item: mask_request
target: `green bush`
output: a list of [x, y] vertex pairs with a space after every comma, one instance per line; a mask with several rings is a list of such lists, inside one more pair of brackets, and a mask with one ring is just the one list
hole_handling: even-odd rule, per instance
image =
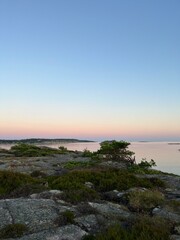
[[166, 201], [165, 205], [166, 207], [167, 208], [171, 210], [169, 211], [174, 211], [179, 214], [180, 214], [180, 201], [174, 199], [172, 200]]
[[149, 161], [146, 161], [146, 159], [142, 159], [142, 161], [138, 164], [137, 165], [141, 168], [148, 169], [153, 167], [157, 165], [156, 164], [154, 160], [152, 158], [151, 161], [147, 162]]
[[[83, 170], [75, 170], [68, 173], [62, 176], [58, 177], [47, 177], [47, 180], [51, 189], [56, 189], [63, 190], [65, 193], [66, 199], [71, 199], [76, 202], [79, 199], [83, 200], [83, 194], [88, 197], [84, 197], [85, 200], [92, 196], [97, 197], [97, 194], [95, 194], [95, 191], [99, 192], [103, 192], [110, 191], [115, 189], [120, 190], [126, 190], [132, 187], [141, 187], [152, 188], [156, 186], [156, 181], [154, 184], [151, 180], [143, 178], [139, 178], [128, 172], [124, 170], [110, 169], [103, 170], [99, 169], [85, 169]], [[94, 190], [90, 189], [85, 186], [85, 182], [92, 182], [94, 185]]]
[[82, 188], [82, 185], [80, 189], [72, 190], [65, 190], [62, 195], [62, 199], [68, 202], [70, 202], [74, 204], [76, 204], [80, 202], [91, 201], [99, 198], [99, 197], [98, 193], [94, 190], [84, 186]]
[[126, 161], [126, 162], [131, 164], [134, 163], [134, 158], [132, 158], [133, 154], [134, 154], [133, 152], [128, 150], [128, 145], [129, 147], [130, 143], [123, 141], [118, 141], [112, 140], [114, 141], [105, 141], [100, 144], [100, 150], [97, 151], [97, 153], [102, 154], [106, 157], [106, 159], [110, 160], [119, 161]]
[[86, 168], [94, 165], [95, 163], [91, 161], [87, 162], [83, 162], [77, 161], [79, 162], [75, 161], [70, 161], [66, 163], [63, 167], [68, 169], [72, 169], [80, 167], [81, 168]]
[[28, 229], [26, 225], [22, 224], [11, 224], [6, 226], [0, 230], [0, 239], [15, 238], [17, 238], [23, 236], [23, 235]]
[[83, 236], [82, 240], [96, 240], [96, 237], [93, 235], [87, 235]]
[[[65, 175], [58, 177], [53, 177], [47, 178], [49, 182], [49, 186], [52, 188], [56, 189], [65, 190], [77, 189], [81, 186], [86, 182], [91, 182], [95, 185], [95, 189], [98, 191], [108, 191], [116, 189], [119, 190], [124, 190], [128, 189], [132, 187], [144, 187], [151, 188], [155, 186], [157, 186], [155, 181], [154, 183], [149, 179], [136, 177], [135, 175], [124, 170], [111, 169], [101, 170], [85, 169], [87, 170], [78, 170], [72, 171], [70, 172]], [[159, 181], [158, 184], [159, 186]]]
[[68, 224], [72, 224], [74, 223], [74, 219], [75, 217], [73, 212], [68, 210], [67, 210], [61, 214], [55, 221], [54, 223], [59, 226], [67, 225]]
[[62, 152], [60, 153], [67, 153], [68, 151], [68, 149], [66, 147], [62, 146], [61, 145], [58, 149]]
[[12, 146], [9, 152], [14, 154], [17, 157], [37, 157], [46, 156], [54, 154], [61, 154], [63, 153], [62, 150], [55, 149], [46, 147], [38, 147], [34, 145], [21, 143], [13, 146]]
[[101, 233], [96, 236], [95, 240], [130, 240], [131, 238], [130, 239], [130, 234], [118, 224], [113, 226], [112, 226], [107, 229], [104, 233]]
[[131, 234], [134, 240], [169, 240], [169, 237], [171, 229], [172, 226], [165, 220], [163, 218], [157, 217], [152, 217], [146, 216], [142, 217], [142, 216], [138, 218], [136, 222], [132, 228], [132, 230]]
[[142, 159], [142, 161], [141, 162], [137, 164], [133, 164], [129, 166], [128, 165], [128, 169], [131, 173], [132, 172], [140, 174], [162, 174], [162, 172], [154, 169], [150, 169], [155, 166], [156, 166], [156, 164], [154, 160], [152, 158], [151, 161], [147, 162], [149, 161], [146, 161], [146, 159]]
[[156, 190], [147, 190], [143, 191], [137, 190], [138, 191], [134, 191], [128, 194], [128, 197], [129, 207], [135, 211], [140, 212], [144, 211], [142, 212], [148, 211], [157, 206], [162, 204], [164, 202], [164, 198], [163, 194]]
[[83, 155], [81, 156], [86, 157], [92, 157], [93, 155], [93, 153], [87, 149], [84, 149], [83, 151]]
[[36, 170], [31, 173], [31, 177], [40, 178], [46, 177], [47, 175], [47, 174], [39, 170]]
[[120, 224], [115, 225], [108, 228], [105, 232], [98, 234], [97, 235], [95, 239], [98, 240], [167, 240], [171, 239], [169, 238], [171, 226], [169, 226], [167, 222], [163, 219], [154, 217], [153, 218], [146, 216], [141, 216], [141, 217], [137, 219], [135, 224], [130, 228], [128, 229], [122, 228]]
[[38, 193], [45, 191], [47, 191], [48, 188], [43, 185], [40, 183], [38, 184], [27, 184], [19, 187], [15, 189], [8, 194], [6, 194], [6, 198], [9, 197], [7, 198], [12, 198], [27, 197], [31, 195], [31, 194]]
[[0, 195], [5, 194], [7, 194], [16, 189], [24, 185], [29, 184], [35, 184], [36, 182], [33, 178], [27, 175], [19, 173], [17, 173], [9, 171], [2, 171], [1, 169], [0, 174]]

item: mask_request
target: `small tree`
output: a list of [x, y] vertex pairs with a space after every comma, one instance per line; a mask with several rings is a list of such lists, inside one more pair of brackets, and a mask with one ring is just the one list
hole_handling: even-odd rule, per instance
[[109, 160], [120, 161], [126, 161], [132, 164], [135, 162], [135, 157], [131, 157], [134, 155], [134, 152], [130, 151], [127, 149], [130, 144], [130, 143], [123, 141], [118, 141], [112, 140], [114, 141], [105, 141], [100, 144], [101, 147], [98, 153], [105, 155], [105, 158]]
[[150, 159], [152, 160], [148, 162], [147, 160], [146, 162], [146, 158], [141, 159], [143, 160], [137, 165], [140, 167], [144, 169], [147, 169], [157, 166], [155, 161], [152, 159]]

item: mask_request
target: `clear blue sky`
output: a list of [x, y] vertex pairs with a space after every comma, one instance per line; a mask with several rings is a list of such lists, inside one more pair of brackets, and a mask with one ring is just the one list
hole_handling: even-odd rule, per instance
[[180, 0], [172, 0], [58, 0], [0, 0], [0, 117], [0, 138], [43, 137], [71, 137], [97, 139], [112, 138], [134, 140], [180, 140], [180, 24]]

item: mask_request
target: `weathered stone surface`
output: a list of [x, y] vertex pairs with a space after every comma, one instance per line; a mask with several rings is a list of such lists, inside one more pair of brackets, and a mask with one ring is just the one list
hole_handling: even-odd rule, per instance
[[56, 231], [54, 235], [49, 237], [46, 237], [47, 240], [75, 240], [75, 239], [77, 240], [81, 240], [83, 236], [87, 234], [86, 232], [77, 226], [73, 225], [68, 225], [63, 227], [56, 230]]
[[104, 198], [105, 199], [110, 201], [121, 202], [122, 199], [126, 192], [124, 191], [125, 192], [120, 192], [116, 190], [114, 190], [112, 191], [106, 192], [103, 194]]
[[137, 174], [138, 177], [149, 178], [157, 178], [162, 180], [166, 183], [167, 187], [171, 188], [173, 190], [180, 190], [180, 176], [178, 176], [165, 175], [157, 174], [151, 175], [147, 174], [143, 175]]
[[180, 223], [180, 216], [179, 214], [168, 210], [164, 208], [154, 208], [152, 212], [153, 215], [155, 216], [159, 216], [166, 219], [171, 221], [172, 222], [176, 223]]
[[94, 188], [94, 184], [91, 182], [85, 182], [85, 186], [92, 189]]
[[86, 231], [92, 233], [96, 232], [99, 228], [99, 223], [98, 223], [96, 215], [92, 214], [90, 215], [83, 216], [81, 217], [75, 218], [75, 221], [78, 225], [79, 226]]
[[35, 232], [50, 228], [54, 226], [53, 220], [57, 218], [59, 213], [59, 209], [57, 205], [54, 201], [50, 200], [45, 200], [19, 199], [14, 199], [12, 200], [6, 200], [7, 205], [13, 219], [13, 222], [16, 223], [26, 224], [28, 227], [30, 232]]
[[55, 200], [60, 199], [63, 192], [59, 190], [49, 190], [51, 191], [46, 191], [39, 193], [37, 193], [30, 195], [30, 198], [35, 199], [51, 199]]
[[115, 217], [125, 219], [130, 218], [132, 217], [132, 213], [130, 213], [130, 211], [124, 206], [117, 204], [109, 202], [97, 203], [93, 202], [89, 202], [90, 206], [91, 206], [97, 210], [100, 214], [105, 215], [111, 217]]
[[[68, 226], [59, 227], [61, 228], [51, 229], [47, 230], [36, 233], [31, 234], [27, 235], [24, 236], [20, 238], [16, 238], [16, 240], [81, 240], [82, 237], [87, 234], [86, 232], [77, 226], [73, 225], [66, 225]], [[8, 240], [10, 240], [9, 238]]]
[[47, 175], [61, 175], [67, 173], [67, 169], [64, 169], [64, 163], [65, 165], [68, 161], [81, 162], [86, 162], [91, 161], [91, 158], [86, 157], [82, 157], [82, 153], [67, 153], [65, 154], [55, 154], [50, 156], [42, 157], [12, 157], [6, 158], [2, 156], [0, 156], [0, 160], [2, 161], [2, 164], [0, 164], [0, 169], [5, 170], [9, 170], [11, 171], [25, 173], [30, 174], [35, 171], [40, 171]]
[[121, 162], [109, 161], [105, 161], [99, 164], [102, 166], [106, 166], [115, 168], [120, 169], [127, 169], [127, 163], [125, 162]]
[[174, 200], [172, 199], [180, 200], [180, 190], [166, 189], [165, 194], [167, 199]]
[[180, 236], [178, 235], [171, 235], [170, 238], [170, 240], [180, 240]]
[[12, 222], [12, 217], [8, 209], [5, 201], [0, 201], [0, 229], [7, 225], [12, 223], [13, 221]]

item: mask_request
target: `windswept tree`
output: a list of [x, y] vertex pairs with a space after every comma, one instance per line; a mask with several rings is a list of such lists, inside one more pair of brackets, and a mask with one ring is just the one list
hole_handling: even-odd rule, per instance
[[128, 150], [128, 145], [129, 147], [130, 143], [123, 141], [118, 141], [112, 140], [114, 141], [107, 141], [101, 142], [100, 146], [101, 146], [99, 151], [98, 152], [99, 154], [103, 154], [104, 155], [106, 159], [114, 161], [125, 161], [132, 164], [136, 162], [135, 161], [134, 152]]

